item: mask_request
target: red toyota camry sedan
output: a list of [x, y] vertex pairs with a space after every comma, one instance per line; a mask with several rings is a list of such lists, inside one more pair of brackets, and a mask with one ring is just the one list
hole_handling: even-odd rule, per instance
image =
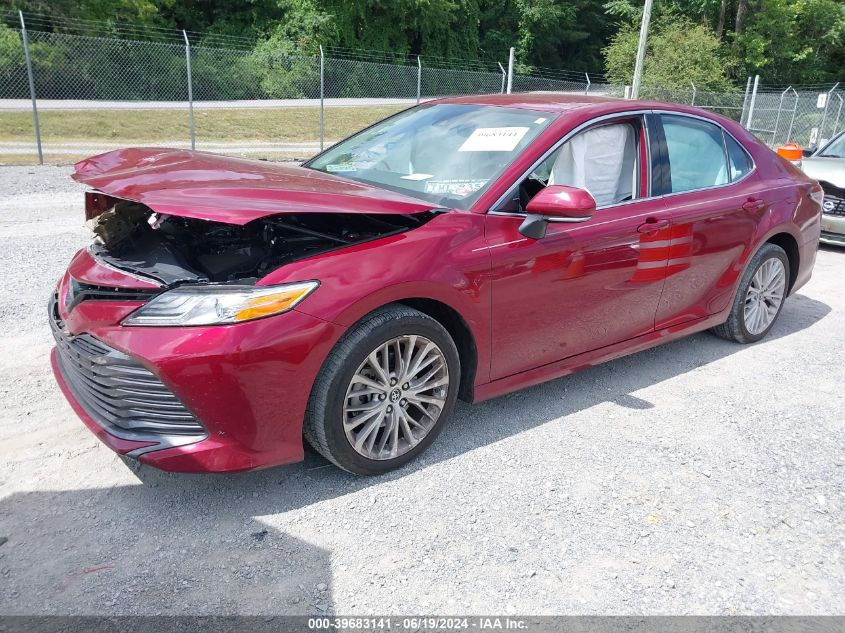
[[100, 439], [117, 452], [168, 471], [239, 471], [295, 462], [303, 457], [303, 439], [340, 468], [359, 474], [378, 474], [408, 463], [433, 443], [451, 416], [456, 398], [478, 402], [705, 329], [739, 343], [757, 342], [771, 329], [787, 297], [810, 279], [820, 234], [822, 188], [731, 120], [688, 106], [550, 94], [518, 94], [441, 99], [401, 112], [346, 139], [300, 167], [170, 149], [124, 149], [78, 162], [74, 178], [90, 187], [84, 205], [95, 239], [75, 255], [49, 303], [49, 318], [57, 343], [52, 359], [56, 379], [75, 412]]

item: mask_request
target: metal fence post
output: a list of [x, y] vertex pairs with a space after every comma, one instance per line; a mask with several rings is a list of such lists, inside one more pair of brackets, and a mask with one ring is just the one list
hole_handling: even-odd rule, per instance
[[505, 69], [500, 62], [497, 62], [502, 74], [501, 86], [500, 93], [503, 94], [505, 93], [505, 89], [507, 74]]
[[779, 104], [776, 118], [776, 122], [774, 127], [772, 139], [772, 145], [774, 146], [776, 142], [779, 129], [779, 124], [781, 116], [783, 103], [784, 98], [788, 91], [793, 88], [790, 86], [782, 92], [780, 96]]
[[324, 148], [324, 54], [322, 44], [319, 48], [320, 56], [319, 70], [320, 84], [320, 116], [319, 120], [320, 136], [320, 151], [322, 152]]
[[743, 101], [743, 106], [740, 118], [740, 125], [744, 125], [746, 118], [747, 109], [749, 96], [751, 88], [752, 78], [750, 75], [747, 80]]
[[795, 101], [793, 106], [792, 115], [790, 122], [789, 128], [787, 134], [786, 142], [789, 142], [791, 137], [798, 105], [800, 97], [796, 90], [792, 87], [791, 89], [795, 96]]
[[837, 114], [833, 129], [833, 134], [836, 134], [838, 130], [839, 120], [843, 107], [843, 100], [842, 95], [838, 93], [834, 95], [839, 99], [839, 107], [837, 111]]
[[586, 71], [585, 75], [587, 83], [584, 91], [584, 95], [587, 95], [589, 91], [591, 84], [590, 77], [589, 79], [589, 75]]
[[692, 89], [691, 105], [694, 106], [695, 104], [695, 99], [697, 94], [697, 90], [695, 85], [692, 81], [690, 82]]
[[421, 60], [420, 56], [417, 56], [418, 65], [417, 80], [417, 94], [416, 103], [419, 104], [421, 99], [421, 75], [422, 69]]
[[750, 101], [749, 110], [745, 127], [750, 131], [752, 128], [754, 110], [756, 99], [759, 83], [759, 75], [756, 75], [754, 79], [753, 88]]
[[32, 103], [35, 134], [39, 165], [43, 165], [43, 156], [40, 131], [40, 127], [37, 108], [34, 78], [29, 48], [28, 37], [22, 11], [19, 12], [21, 27], [21, 32], [25, 55], [25, 60], [27, 68], [28, 80]]
[[838, 82], [827, 92], [827, 97], [825, 101], [824, 112], [822, 121], [821, 125], [819, 129], [819, 145], [821, 145], [821, 141], [824, 136], [824, 132], [827, 116], [828, 109], [831, 98], [834, 92], [839, 85], [840, 82]]
[[191, 149], [195, 151], [195, 124], [193, 106], [192, 81], [192, 76], [190, 50], [190, 44], [185, 30], [183, 28], [183, 35], [185, 43], [186, 64], [187, 76], [188, 101], [189, 115], [189, 125], [191, 145]]
[[512, 86], [514, 65], [515, 51], [514, 47], [511, 47], [509, 53], [509, 57], [507, 79], [507, 86], [506, 90], [507, 94], [510, 94], [512, 90]]

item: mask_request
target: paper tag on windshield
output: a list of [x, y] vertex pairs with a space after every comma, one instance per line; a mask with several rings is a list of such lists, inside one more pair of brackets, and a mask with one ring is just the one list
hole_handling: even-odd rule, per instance
[[497, 127], [493, 128], [478, 128], [467, 138], [461, 146], [458, 151], [463, 152], [508, 152], [513, 150], [529, 129], [528, 127]]
[[433, 177], [432, 174], [420, 173], [413, 173], [407, 175], [401, 176], [402, 179], [411, 180], [415, 181], [426, 180]]
[[439, 194], [464, 197], [476, 191], [485, 185], [488, 180], [440, 180], [436, 181], [429, 181], [425, 182], [424, 191], [427, 193]]
[[344, 163], [340, 164], [330, 164], [326, 165], [326, 171], [330, 173], [335, 173], [356, 172], [358, 169], [358, 165], [354, 163]]

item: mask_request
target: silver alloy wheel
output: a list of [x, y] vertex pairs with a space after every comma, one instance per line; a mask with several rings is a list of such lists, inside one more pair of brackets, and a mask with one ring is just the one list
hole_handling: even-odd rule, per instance
[[443, 352], [433, 341], [418, 335], [403, 335], [387, 341], [372, 351], [356, 371], [347, 390], [343, 407], [344, 429], [347, 440], [357, 453], [369, 459], [382, 460], [395, 458], [412, 449], [434, 428], [446, 403], [449, 384], [448, 366]]
[[777, 315], [784, 298], [786, 286], [786, 273], [784, 264], [780, 259], [773, 257], [764, 261], [752, 277], [745, 297], [744, 316], [745, 327], [750, 334], [755, 335], [762, 333], [769, 327]]

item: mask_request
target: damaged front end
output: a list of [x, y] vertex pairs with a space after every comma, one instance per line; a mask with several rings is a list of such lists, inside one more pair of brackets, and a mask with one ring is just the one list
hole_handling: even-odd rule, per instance
[[326, 355], [343, 333], [343, 326], [295, 307], [313, 293], [318, 294], [321, 281], [300, 270], [326, 269], [320, 265], [284, 268], [287, 264], [372, 242], [371, 247], [404, 239], [397, 234], [422, 226], [439, 213], [430, 203], [299, 167], [175, 150], [140, 148], [107, 153], [78, 163], [73, 178], [89, 187], [84, 210], [95, 240], [73, 257], [50, 300], [49, 319], [56, 342], [52, 357], [54, 375], [71, 405], [88, 427], [113, 450], [167, 470], [193, 472], [245, 470], [302, 460], [302, 421], [313, 382]]
[[270, 272], [288, 263], [367, 241], [397, 234], [420, 226], [433, 217], [434, 211], [402, 215], [351, 213], [287, 213], [260, 218], [241, 225], [158, 213], [143, 204], [98, 193], [88, 192], [86, 214], [96, 237], [88, 250], [96, 260], [106, 265], [155, 282], [167, 289], [184, 284], [253, 284]]

